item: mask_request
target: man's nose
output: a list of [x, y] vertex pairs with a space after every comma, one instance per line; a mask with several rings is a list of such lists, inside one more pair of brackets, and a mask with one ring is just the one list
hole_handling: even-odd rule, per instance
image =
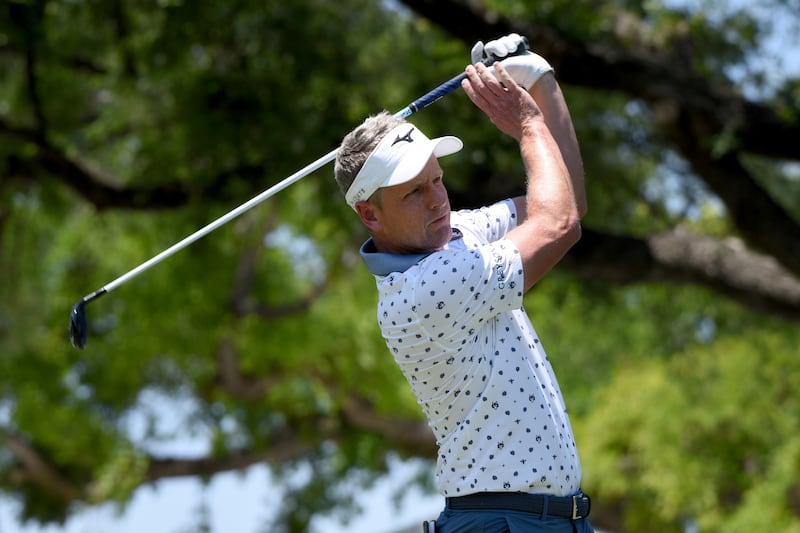
[[448, 199], [448, 195], [445, 186], [442, 184], [432, 188], [431, 193], [430, 191], [428, 202], [431, 209], [436, 209], [440, 208], [447, 203]]

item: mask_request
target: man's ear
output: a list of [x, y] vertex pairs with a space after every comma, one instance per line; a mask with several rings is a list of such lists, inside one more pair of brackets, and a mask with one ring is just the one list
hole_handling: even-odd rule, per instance
[[363, 200], [356, 203], [355, 206], [356, 211], [363, 224], [372, 232], [379, 231], [382, 227], [378, 214], [379, 209], [373, 204], [367, 200]]

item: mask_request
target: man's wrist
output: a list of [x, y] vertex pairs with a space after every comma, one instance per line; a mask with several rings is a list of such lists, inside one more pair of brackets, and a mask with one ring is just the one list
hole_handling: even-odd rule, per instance
[[540, 114], [539, 114], [523, 120], [520, 125], [520, 143], [524, 139], [530, 137], [535, 138], [547, 133], [547, 126]]

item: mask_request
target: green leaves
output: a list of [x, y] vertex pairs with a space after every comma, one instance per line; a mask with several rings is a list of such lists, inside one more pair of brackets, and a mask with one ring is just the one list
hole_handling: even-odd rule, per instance
[[[6, 2], [0, 9], [0, 440], [21, 448], [0, 454], [0, 491], [24, 501], [26, 519], [62, 522], [78, 503], [127, 502], [136, 488], [172, 458], [147, 455], [160, 445], [188, 438], [224, 466], [194, 466], [197, 475], [208, 476], [243, 457], [268, 462], [288, 491], [282, 525], [307, 526], [314, 513], [353, 505], [349, 482], [368, 484], [385, 470], [388, 454], [427, 454], [433, 443], [414, 397], [386, 349], [375, 320], [375, 283], [357, 255], [366, 232], [342, 199], [328, 166], [88, 306], [90, 333], [86, 351], [73, 350], [67, 340], [67, 315], [77, 299], [109, 282], [332, 149], [363, 118], [384, 108], [394, 111], [464, 69], [470, 46], [397, 4], [359, 0], [334, 2], [68, 1]], [[620, 287], [558, 271], [547, 277], [526, 297], [526, 307], [555, 367], [576, 427], [586, 475], [584, 486], [600, 509], [622, 508], [616, 519], [631, 530], [672, 531], [691, 519], [702, 529], [775, 530], [796, 528], [799, 458], [797, 336], [792, 326], [755, 314], [704, 288], [650, 283], [647, 270], [634, 285]], [[633, 67], [619, 80], [565, 87], [587, 170], [590, 209], [586, 227], [641, 239], [680, 226], [721, 238], [736, 231], [727, 212], [663, 131], [682, 92], [669, 93], [656, 107], [628, 84]], [[580, 81], [590, 64], [570, 65], [572, 54], [598, 63], [655, 51], [667, 67], [694, 67], [708, 85], [728, 79], [733, 66], [763, 84], [770, 78], [745, 60], [764, 29], [745, 12], [677, 11], [654, 2], [557, 0], [536, 2], [485, 1], [499, 21], [542, 25], [563, 38], [563, 67]], [[444, 169], [454, 204], [471, 206], [521, 192], [525, 184], [516, 144], [498, 133], [459, 91], [412, 119], [431, 135], [459, 134], [466, 146]], [[766, 158], [740, 157], [754, 179], [793, 216], [800, 205], [795, 168]], [[797, 84], [787, 81], [765, 105], [782, 117], [796, 116]], [[714, 137], [689, 139], [728, 154], [746, 144], [733, 123]], [[50, 478], [37, 478], [24, 450], [41, 459]], [[312, 472], [312, 482], [294, 483], [297, 468]], [[130, 429], [137, 416], [148, 419], [142, 432]], [[692, 86], [692, 98], [717, 94]]]
[[[580, 425], [587, 484], [595, 489], [598, 498], [617, 502], [635, 495], [626, 505], [626, 527], [634, 531], [646, 526], [653, 531], [669, 531], [689, 517], [703, 530], [715, 530], [720, 527], [762, 529], [791, 523], [791, 510], [762, 499], [765, 493], [774, 494], [778, 500], [787, 496], [794, 487], [777, 463], [792, 471], [797, 465], [798, 400], [787, 391], [796, 387], [800, 369], [795, 357], [789, 356], [797, 336], [780, 329], [753, 327], [745, 337], [726, 336], [708, 345], [694, 347], [666, 361], [643, 360], [618, 371], [612, 381], [597, 390], [592, 417]], [[756, 506], [767, 505], [769, 512], [755, 513]], [[646, 509], [645, 499], [659, 503]]]

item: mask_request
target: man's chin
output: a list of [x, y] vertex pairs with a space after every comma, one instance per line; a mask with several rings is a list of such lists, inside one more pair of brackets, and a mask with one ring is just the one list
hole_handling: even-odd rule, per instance
[[449, 223], [449, 218], [446, 223], [442, 224], [438, 227], [436, 227], [435, 236], [436, 234], [437, 249], [442, 249], [452, 238], [452, 234], [453, 230]]

